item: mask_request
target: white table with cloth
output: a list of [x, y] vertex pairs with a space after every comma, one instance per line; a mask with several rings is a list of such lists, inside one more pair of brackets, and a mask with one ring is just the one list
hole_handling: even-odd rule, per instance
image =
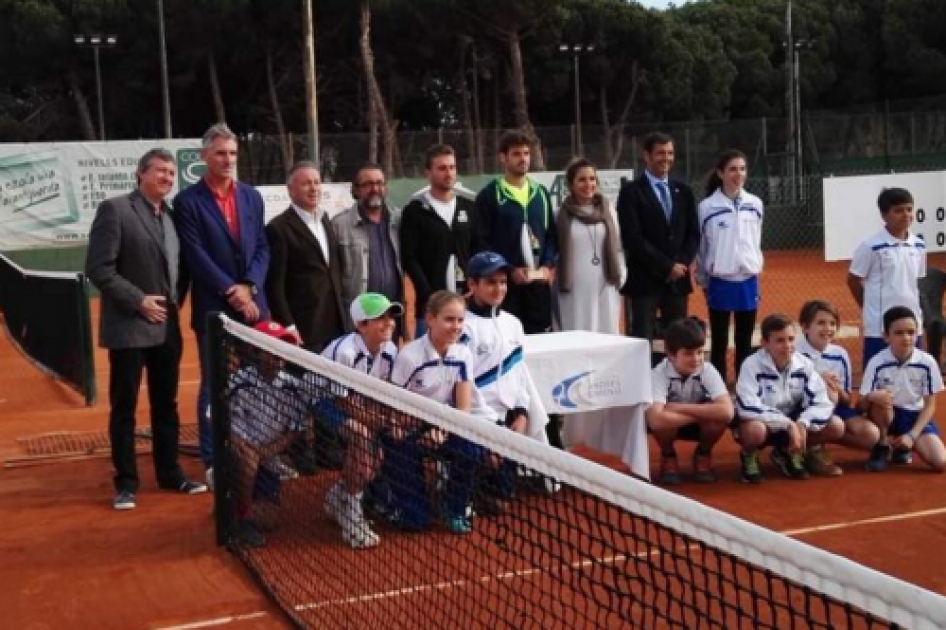
[[563, 431], [563, 441], [566, 446], [584, 445], [599, 451], [619, 456], [635, 475], [650, 479], [645, 412], [652, 401], [649, 345], [646, 341], [614, 335], [577, 331], [526, 336], [524, 345], [525, 365], [547, 412], [566, 415]]

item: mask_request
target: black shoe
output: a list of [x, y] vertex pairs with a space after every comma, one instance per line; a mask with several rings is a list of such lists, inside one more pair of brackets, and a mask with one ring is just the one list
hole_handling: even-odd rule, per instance
[[901, 465], [908, 465], [912, 463], [913, 459], [911, 449], [903, 449], [897, 448], [892, 451], [890, 459], [890, 464]]
[[136, 506], [136, 501], [135, 494], [126, 490], [122, 490], [117, 493], [113, 501], [113, 506], [115, 510], [121, 510], [121, 511], [134, 509]]
[[193, 495], [206, 493], [208, 489], [207, 485], [201, 483], [184, 479], [179, 482], [174, 484], [161, 484], [160, 487], [165, 490], [174, 491], [182, 494]]
[[887, 461], [890, 454], [891, 448], [888, 444], [882, 444], [878, 443], [873, 446], [868, 460], [866, 464], [866, 469], [871, 472], [881, 472], [887, 469]]
[[740, 451], [741, 473], [741, 480], [746, 483], [757, 485], [763, 482], [764, 478], [761, 472], [758, 456], [758, 451], [747, 453]]
[[241, 547], [254, 549], [262, 547], [266, 545], [266, 538], [259, 530], [255, 523], [249, 519], [243, 518], [235, 521], [233, 526], [232, 537], [236, 545]]
[[810, 476], [804, 465], [804, 455], [800, 452], [791, 454], [781, 448], [777, 447], [772, 449], [771, 459], [772, 463], [781, 470], [784, 475], [790, 479], [801, 480], [809, 479]]

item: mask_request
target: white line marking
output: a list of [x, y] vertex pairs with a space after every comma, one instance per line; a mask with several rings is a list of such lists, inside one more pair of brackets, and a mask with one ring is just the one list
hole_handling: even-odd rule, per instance
[[[330, 606], [355, 604], [431, 591], [462, 587], [475, 582], [502, 581], [522, 577], [526, 577], [542, 572], [550, 573], [583, 568], [596, 564], [615, 564], [636, 558], [661, 554], [664, 550], [657, 549], [635, 554], [624, 554], [597, 559], [587, 559], [561, 566], [557, 569], [536, 567], [505, 572], [492, 576], [483, 576], [474, 580], [454, 580], [397, 589], [389, 591], [301, 604], [294, 607], [297, 612], [320, 609]], [[878, 524], [946, 514], [946, 507], [887, 516], [797, 529], [778, 531], [782, 535], [796, 537], [808, 534], [849, 528], [866, 525]], [[226, 625], [236, 622], [258, 618], [269, 615], [265, 610], [251, 613], [152, 629], [153, 630], [196, 630]], [[699, 545], [693, 544], [691, 548]]]
[[214, 627], [226, 625], [236, 622], [260, 618], [268, 615], [267, 611], [259, 611], [250, 613], [194, 622], [180, 625], [168, 626], [157, 628], [151, 630], [197, 630], [197, 629]]
[[946, 514], [946, 508], [939, 508], [937, 509], [926, 510], [867, 519], [856, 521], [838, 523], [791, 530], [787, 530], [779, 532], [784, 535], [794, 537], [812, 533], [842, 529], [859, 526], [892, 522], [937, 515]]

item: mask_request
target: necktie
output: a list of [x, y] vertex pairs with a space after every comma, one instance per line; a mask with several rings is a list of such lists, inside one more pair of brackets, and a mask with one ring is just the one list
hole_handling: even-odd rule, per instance
[[656, 186], [660, 199], [661, 204], [663, 207], [664, 213], [667, 220], [669, 223], [671, 216], [671, 201], [667, 184], [666, 182], [658, 181]]

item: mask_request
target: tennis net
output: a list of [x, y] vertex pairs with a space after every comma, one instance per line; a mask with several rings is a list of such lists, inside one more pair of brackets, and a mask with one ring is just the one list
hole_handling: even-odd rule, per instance
[[[218, 544], [227, 544], [299, 628], [677, 628], [681, 629], [890, 628], [938, 629], [946, 627], [946, 598], [516, 434], [506, 428], [449, 409], [221, 318], [209, 331], [215, 366], [212, 381], [216, 456], [215, 493]], [[337, 496], [336, 483], [373, 464], [379, 471], [359, 502]], [[358, 524], [364, 511], [379, 544], [358, 551], [345, 541], [365, 542]], [[340, 427], [351, 464], [338, 471], [338, 441], [332, 432]], [[436, 427], [447, 435], [437, 448], [422, 444]], [[458, 535], [457, 517], [470, 517], [472, 531]], [[374, 426], [385, 436], [370, 440]]]
[[24, 269], [5, 256], [0, 255], [0, 308], [5, 326], [11, 339], [38, 367], [59, 379], [85, 396], [86, 403], [90, 405], [96, 401], [96, 390], [89, 299], [89, 284], [84, 274], [36, 271]]

